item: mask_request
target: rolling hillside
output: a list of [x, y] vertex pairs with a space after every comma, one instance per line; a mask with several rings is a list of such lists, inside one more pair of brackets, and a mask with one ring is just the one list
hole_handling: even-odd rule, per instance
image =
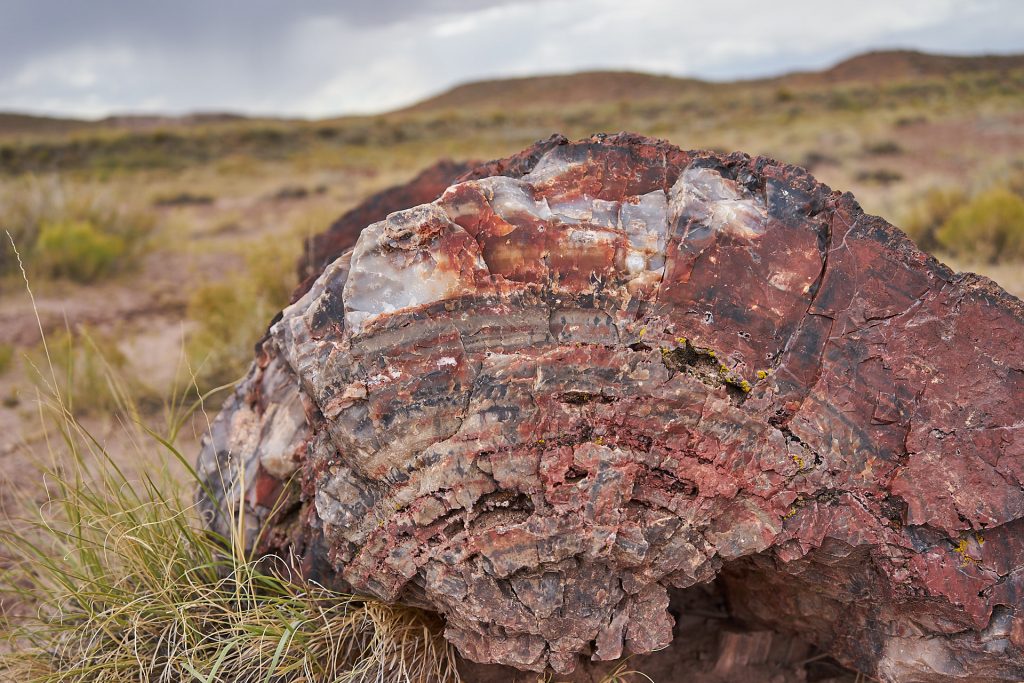
[[[953, 77], [957, 75], [988, 73], [995, 78], [1024, 71], [1024, 55], [962, 56], [928, 54], [914, 51], [879, 51], [855, 56], [823, 71], [793, 73], [771, 78], [729, 82], [715, 82], [627, 71], [599, 71], [478, 81], [460, 85], [421, 102], [393, 113], [398, 115], [431, 113], [450, 110], [509, 111], [568, 106], [576, 107], [591, 103], [626, 101], [645, 102], [670, 100], [707, 93], [746, 92], [784, 88], [808, 88], [890, 83]], [[119, 115], [96, 121], [0, 112], [0, 136], [78, 132], [94, 129], [142, 131], [239, 123], [253, 120], [241, 115], [226, 113], [205, 113], [183, 116]], [[263, 122], [290, 123], [286, 120], [260, 118]]]
[[799, 72], [771, 78], [730, 82], [715, 82], [631, 72], [602, 71], [475, 82], [458, 86], [406, 109], [412, 113], [453, 109], [517, 109], [540, 106], [578, 105], [582, 103], [625, 100], [644, 101], [675, 98], [700, 93], [770, 88], [830, 86], [893, 82], [950, 77], [954, 75], [987, 72], [997, 75], [1024, 69], [1024, 55], [994, 56], [959, 56], [937, 55], [911, 51], [885, 51], [867, 53], [850, 58], [826, 70], [815, 72]]
[[644, 101], [673, 98], [716, 88], [717, 84], [699, 80], [624, 71], [595, 71], [569, 74], [480, 81], [457, 86], [441, 94], [414, 105], [402, 111], [419, 113], [451, 109], [517, 109], [623, 100]]

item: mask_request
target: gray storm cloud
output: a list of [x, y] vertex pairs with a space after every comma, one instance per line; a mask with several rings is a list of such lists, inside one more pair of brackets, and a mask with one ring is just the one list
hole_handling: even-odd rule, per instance
[[0, 0], [0, 109], [96, 117], [115, 112], [167, 112], [226, 110], [248, 113], [318, 117], [348, 113], [377, 112], [401, 106], [466, 80], [590, 69], [630, 69], [714, 79], [754, 77], [796, 69], [821, 68], [848, 55], [868, 49], [902, 47], [952, 53], [1015, 52], [1024, 50], [1024, 5], [1017, 0], [866, 0], [824, 3], [817, 0], [737, 1], [728, 3], [676, 2], [665, 0], [387, 0], [372, 2], [280, 2], [273, 0], [155, 3], [107, 0], [56, 2], [48, 0]]

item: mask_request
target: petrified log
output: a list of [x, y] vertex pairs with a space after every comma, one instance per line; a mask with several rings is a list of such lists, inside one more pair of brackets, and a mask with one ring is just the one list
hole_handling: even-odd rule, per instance
[[1024, 679], [1024, 305], [990, 281], [972, 274], [956, 274], [918, 250], [902, 233], [796, 167], [745, 155], [682, 151], [666, 143], [624, 134], [570, 143], [557, 137], [512, 159], [483, 167], [433, 201], [372, 224], [272, 326], [249, 373], [214, 424], [198, 463], [216, 495], [204, 500], [215, 528], [227, 530], [225, 511], [245, 504], [250, 545], [300, 555], [309, 573], [359, 592], [425, 607], [444, 615], [448, 639], [470, 660], [570, 672], [580, 657], [607, 660], [668, 646], [672, 631], [667, 589], [719, 581], [734, 613], [764, 627], [801, 634], [848, 665], [887, 681]]

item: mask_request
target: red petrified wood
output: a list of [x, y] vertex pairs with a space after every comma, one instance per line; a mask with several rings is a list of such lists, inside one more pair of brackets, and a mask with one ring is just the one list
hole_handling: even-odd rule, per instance
[[370, 224], [268, 331], [251, 372], [214, 423], [198, 463], [216, 494], [205, 501], [216, 529], [244, 495], [251, 544], [298, 553], [310, 572], [365, 594], [426, 607], [444, 615], [448, 639], [470, 660], [570, 672], [581, 657], [606, 660], [665, 647], [672, 637], [668, 589], [719, 581], [734, 614], [760, 626], [800, 634], [847, 664], [886, 681], [1021, 680], [1024, 669], [1024, 306], [987, 279], [948, 271], [883, 220], [864, 214], [850, 194], [834, 193], [803, 170], [764, 158], [682, 151], [664, 142], [624, 134], [572, 143], [556, 137], [510, 160], [482, 166], [432, 201]]

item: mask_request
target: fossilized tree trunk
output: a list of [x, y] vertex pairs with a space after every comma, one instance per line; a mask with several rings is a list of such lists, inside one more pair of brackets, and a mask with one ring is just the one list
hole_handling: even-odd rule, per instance
[[987, 279], [953, 273], [915, 248], [902, 233], [800, 170], [765, 158], [680, 151], [663, 142], [623, 134], [571, 143], [556, 137], [511, 159], [478, 168], [435, 200], [370, 225], [272, 325], [251, 371], [217, 418], [198, 465], [218, 494], [206, 502], [214, 527], [224, 528], [224, 509], [246, 500], [251, 544], [301, 555], [308, 573], [381, 598], [424, 606], [445, 616], [447, 637], [471, 660], [569, 672], [581, 657], [605, 660], [669, 645], [668, 589], [721, 580], [734, 612], [754, 622], [801, 634], [848, 664], [886, 680], [1015, 680], [1024, 677], [1024, 307]]

